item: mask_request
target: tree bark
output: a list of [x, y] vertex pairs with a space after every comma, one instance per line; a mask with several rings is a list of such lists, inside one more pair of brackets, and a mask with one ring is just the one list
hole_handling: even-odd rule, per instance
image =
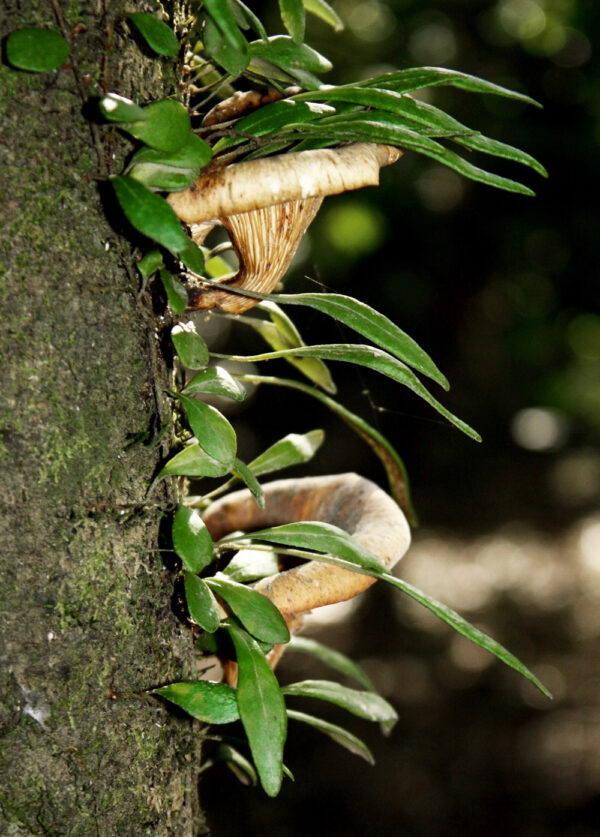
[[0, 147], [2, 156], [0, 294], [1, 301], [0, 484], [2, 509], [0, 639], [0, 833], [4, 835], [196, 835], [205, 831], [196, 796], [196, 768], [199, 762], [197, 728], [143, 692], [163, 683], [194, 676], [192, 638], [171, 612], [172, 582], [157, 549], [160, 522], [173, 498], [166, 487], [158, 488], [147, 505], [146, 490], [170, 443], [169, 433], [158, 435], [170, 421], [164, 394], [168, 381], [155, 330], [155, 318], [148, 294], [137, 300], [138, 282], [129, 245], [107, 217], [122, 223], [97, 175], [119, 171], [127, 145], [112, 131], [92, 130], [82, 113], [84, 95], [100, 95], [103, 85], [143, 102], [174, 91], [168, 63], [148, 57], [126, 33], [122, 5], [88, 1], [63, 6], [66, 22], [56, 3], [7, 0], [0, 35], [25, 26], [63, 27], [72, 42], [73, 67], [37, 75], [0, 66]]

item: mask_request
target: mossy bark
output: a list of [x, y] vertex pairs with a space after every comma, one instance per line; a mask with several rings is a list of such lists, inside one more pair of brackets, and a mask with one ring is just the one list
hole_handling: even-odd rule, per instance
[[[196, 835], [204, 831], [196, 799], [197, 728], [183, 718], [174, 718], [160, 702], [144, 694], [149, 688], [193, 674], [192, 639], [171, 613], [172, 582], [156, 548], [164, 510], [173, 499], [166, 488], [158, 488], [148, 506], [145, 492], [169, 443], [169, 434], [157, 438], [169, 419], [164, 394], [168, 374], [158, 348], [155, 317], [147, 295], [140, 300], [131, 249], [117, 227], [121, 222], [99, 182], [110, 163], [116, 173], [127, 144], [100, 128], [95, 139], [82, 112], [84, 90], [98, 96], [103, 82], [143, 102], [174, 91], [168, 62], [149, 58], [127, 35], [122, 13], [135, 7], [81, 0], [62, 5], [63, 28], [70, 33], [79, 85], [71, 68], [35, 75], [0, 66], [0, 145], [2, 156], [0, 288], [1, 307], [0, 478], [2, 517], [0, 639], [0, 834], [5, 835]], [[57, 26], [58, 3], [7, 1], [0, 35], [24, 26]]]

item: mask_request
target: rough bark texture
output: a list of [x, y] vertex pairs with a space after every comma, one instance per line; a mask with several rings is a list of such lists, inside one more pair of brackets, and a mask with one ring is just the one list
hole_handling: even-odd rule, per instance
[[[197, 728], [142, 692], [170, 680], [188, 678], [194, 670], [191, 638], [171, 614], [172, 583], [156, 549], [161, 510], [172, 498], [157, 490], [151, 509], [144, 505], [145, 492], [165, 448], [155, 435], [169, 417], [163, 394], [167, 374], [158, 353], [154, 317], [148, 300], [136, 301], [137, 282], [129, 248], [108, 222], [96, 176], [102, 171], [71, 70], [36, 75], [20, 72], [0, 66], [1, 240], [0, 270], [2, 387], [0, 393], [0, 503], [2, 508], [0, 642], [0, 835], [194, 835], [204, 832], [196, 803]], [[91, 96], [101, 91], [97, 83], [109, 71], [111, 86], [142, 101], [173, 90], [162, 63], [144, 56], [119, 23], [107, 43], [105, 31], [123, 14], [121, 5], [82, 0], [62, 7], [69, 28], [83, 22], [86, 31], [71, 37], [81, 76]], [[23, 26], [57, 26], [51, 4], [9, 1], [5, 5], [0, 35]], [[116, 140], [117, 158], [127, 150], [124, 142]], [[109, 67], [100, 65], [108, 47]]]

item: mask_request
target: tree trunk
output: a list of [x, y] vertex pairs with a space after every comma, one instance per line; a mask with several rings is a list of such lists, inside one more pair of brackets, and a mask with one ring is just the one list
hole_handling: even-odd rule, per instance
[[23, 26], [61, 27], [71, 35], [73, 67], [37, 75], [0, 66], [0, 146], [3, 159], [0, 204], [2, 230], [0, 355], [2, 363], [0, 460], [3, 516], [0, 699], [0, 834], [5, 835], [196, 835], [204, 832], [196, 798], [197, 728], [143, 692], [168, 681], [193, 677], [192, 637], [171, 612], [172, 581], [156, 548], [163, 511], [174, 499], [163, 486], [145, 503], [146, 490], [171, 438], [157, 435], [169, 421], [166, 368], [161, 357], [150, 298], [137, 299], [138, 282], [129, 247], [105, 218], [109, 192], [96, 177], [119, 171], [126, 144], [111, 132], [92, 132], [82, 113], [83, 95], [99, 95], [104, 84], [142, 102], [174, 91], [161, 61], [149, 58], [125, 33], [122, 5], [88, 1], [63, 6], [65, 22], [57, 3], [7, 0], [1, 36]]

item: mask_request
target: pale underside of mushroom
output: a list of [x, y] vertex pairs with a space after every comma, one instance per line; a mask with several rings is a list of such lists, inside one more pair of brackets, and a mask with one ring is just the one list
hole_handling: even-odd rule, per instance
[[[227, 230], [240, 261], [240, 269], [235, 275], [219, 280], [223, 286], [260, 293], [268, 293], [275, 288], [289, 267], [301, 239], [319, 209], [323, 197], [379, 183], [379, 168], [397, 161], [402, 152], [391, 146], [362, 143], [355, 143], [336, 149], [324, 149], [299, 152], [223, 166], [209, 166], [193, 187], [170, 195], [168, 201], [180, 219], [191, 226], [193, 239], [200, 245], [214, 226], [220, 222]], [[259, 300], [218, 289], [199, 280], [200, 284], [190, 289], [189, 309], [220, 308], [231, 313], [240, 313], [256, 305]]]
[[[202, 519], [215, 540], [233, 531], [251, 531], [292, 522], [313, 520], [330, 523], [346, 531], [375, 556], [386, 569], [390, 570], [406, 552], [410, 544], [410, 530], [404, 514], [389, 496], [372, 482], [353, 473], [339, 475], [275, 481], [264, 485], [265, 507], [260, 510], [249, 490], [238, 491], [212, 504]], [[376, 580], [372, 577], [313, 560], [261, 580], [253, 587], [272, 601], [282, 614], [292, 632], [301, 627], [303, 615], [315, 608], [350, 599], [369, 588]], [[286, 646], [276, 646], [269, 656], [269, 661], [274, 667]], [[230, 667], [226, 674], [229, 679], [236, 678]]]

